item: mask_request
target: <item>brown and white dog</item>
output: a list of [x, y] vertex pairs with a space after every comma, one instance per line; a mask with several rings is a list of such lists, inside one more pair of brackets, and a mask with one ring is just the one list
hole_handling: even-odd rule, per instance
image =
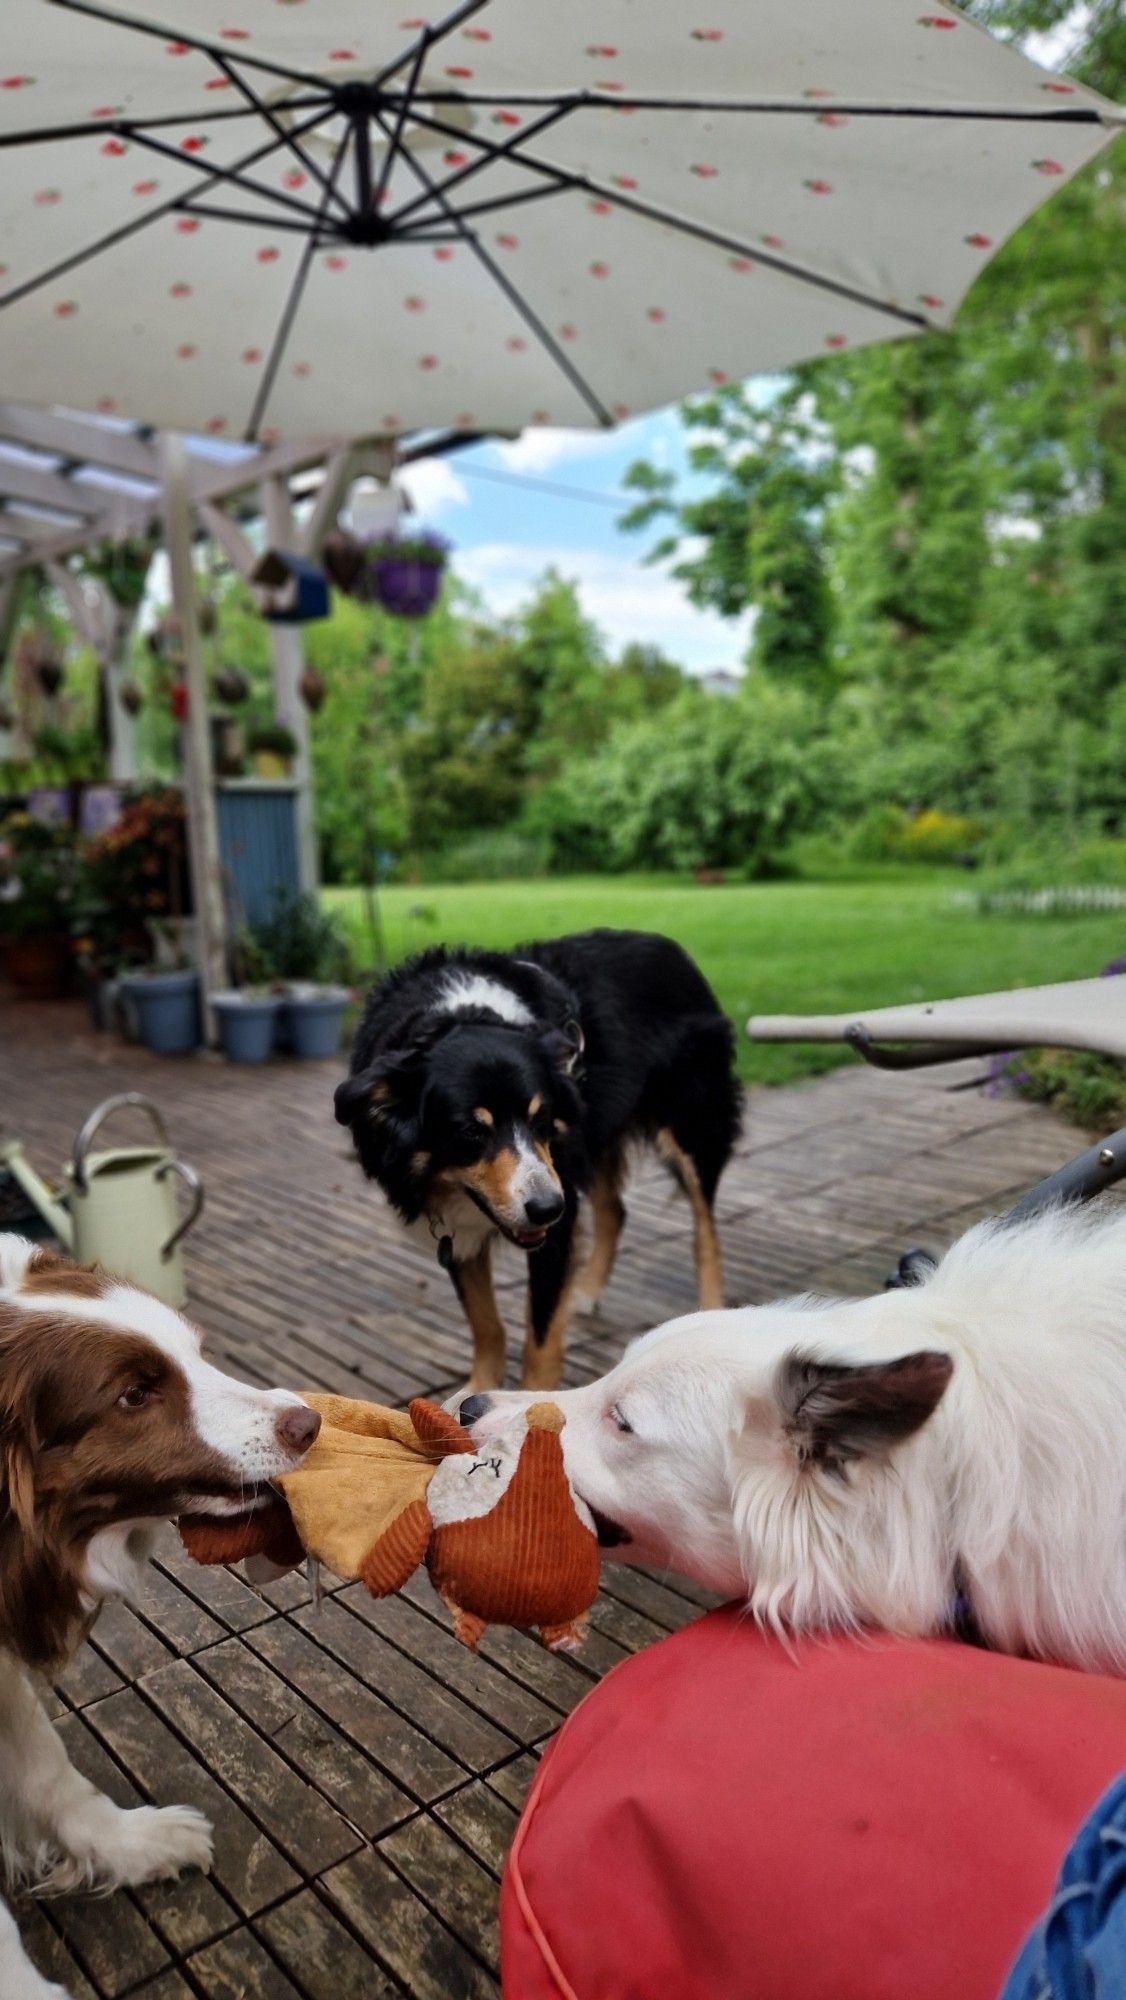
[[[202, 1359], [200, 1333], [181, 1313], [97, 1268], [72, 1264], [14, 1236], [0, 1236], [0, 1857], [9, 1878], [60, 1888], [137, 1884], [211, 1862], [211, 1830], [192, 1807], [120, 1809], [76, 1772], [38, 1697], [36, 1675], [60, 1669], [85, 1637], [105, 1600], [134, 1595], [162, 1522], [187, 1511], [243, 1511], [259, 1485], [295, 1468], [319, 1431], [320, 1417], [292, 1393], [261, 1390], [230, 1379]], [[12, 1914], [0, 1901], [0, 1993], [4, 2000], [65, 2000], [63, 1989], [45, 1980], [26, 1958]]]

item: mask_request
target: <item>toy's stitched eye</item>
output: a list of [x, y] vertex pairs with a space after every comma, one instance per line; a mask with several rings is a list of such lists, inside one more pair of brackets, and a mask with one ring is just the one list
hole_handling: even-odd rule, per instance
[[153, 1384], [145, 1381], [136, 1381], [118, 1398], [119, 1406], [125, 1409], [134, 1410], [142, 1408], [151, 1400], [154, 1393]]
[[610, 1418], [620, 1432], [633, 1435], [633, 1427], [625, 1417], [619, 1404], [615, 1404], [609, 1411]]

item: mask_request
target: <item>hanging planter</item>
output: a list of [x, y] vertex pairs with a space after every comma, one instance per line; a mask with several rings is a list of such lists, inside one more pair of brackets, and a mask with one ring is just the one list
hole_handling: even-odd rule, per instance
[[100, 548], [84, 553], [81, 565], [82, 574], [102, 582], [115, 603], [123, 609], [135, 610], [143, 600], [153, 549], [151, 542], [138, 538], [129, 538], [119, 542], [108, 542]]
[[245, 702], [251, 691], [249, 679], [242, 670], [235, 666], [224, 666], [215, 676], [215, 691], [219, 699], [228, 706], [234, 706]]
[[24, 673], [29, 675], [48, 699], [53, 699], [61, 687], [65, 672], [63, 657], [60, 650], [49, 636], [42, 630], [25, 631], [17, 643], [17, 659]]
[[413, 536], [385, 536], [367, 545], [363, 593], [357, 591], [393, 615], [407, 617], [421, 617], [430, 612], [437, 600], [447, 560], [449, 545], [442, 537], [424, 532]]
[[366, 554], [364, 544], [355, 536], [338, 528], [326, 536], [321, 549], [321, 565], [325, 574], [333, 585], [345, 594], [353, 594], [365, 568]]
[[182, 633], [180, 621], [175, 615], [168, 615], [157, 622], [147, 635], [147, 643], [150, 653], [159, 661], [170, 663], [178, 662], [182, 656]]
[[118, 693], [121, 704], [131, 717], [137, 717], [144, 705], [144, 695], [138, 683], [133, 678], [127, 678], [121, 682]]
[[311, 714], [318, 713], [326, 699], [327, 687], [324, 678], [316, 668], [310, 666], [305, 669], [298, 682], [298, 689], [304, 705]]

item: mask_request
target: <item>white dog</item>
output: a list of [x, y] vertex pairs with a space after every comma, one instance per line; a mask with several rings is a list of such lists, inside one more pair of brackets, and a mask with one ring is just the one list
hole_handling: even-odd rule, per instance
[[[203, 1816], [189, 1807], [120, 1809], [75, 1770], [39, 1699], [35, 1675], [65, 1665], [107, 1599], [133, 1596], [162, 1521], [188, 1510], [241, 1512], [273, 1478], [296, 1467], [319, 1431], [320, 1417], [296, 1396], [232, 1381], [201, 1359], [199, 1331], [178, 1312], [96, 1268], [73, 1265], [14, 1236], [0, 1236], [0, 1864], [10, 1878], [58, 1889], [135, 1884], [210, 1865], [211, 1831]], [[62, 1988], [43, 1979], [24, 1954], [15, 1921], [0, 1900], [0, 2000], [67, 2000]]]
[[[756, 1620], [777, 1630], [876, 1626], [911, 1636], [948, 1630], [959, 1598], [989, 1646], [1108, 1672], [1126, 1673], [1126, 1209], [1054, 1211], [1019, 1226], [980, 1224], [954, 1245], [924, 1286], [853, 1301], [791, 1300], [772, 1307], [701, 1313], [668, 1324], [637, 1340], [607, 1377], [557, 1396], [567, 1420], [562, 1439], [570, 1480], [594, 1512], [603, 1544], [621, 1559], [668, 1566], [746, 1600]], [[483, 1441], [527, 1395], [494, 1393], [460, 1400], [460, 1414]]]

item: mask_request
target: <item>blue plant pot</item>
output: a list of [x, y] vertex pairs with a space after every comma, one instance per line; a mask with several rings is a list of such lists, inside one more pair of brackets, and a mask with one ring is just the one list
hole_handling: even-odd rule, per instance
[[141, 1042], [153, 1052], [168, 1055], [189, 1054], [199, 1047], [202, 1038], [199, 976], [193, 971], [125, 976], [118, 985], [135, 1017]]
[[347, 992], [332, 989], [298, 997], [290, 997], [282, 1005], [281, 1037], [294, 1055], [304, 1059], [324, 1059], [336, 1055], [339, 1049], [343, 1018], [348, 999]]
[[212, 995], [211, 1002], [218, 1024], [220, 1043], [224, 1054], [231, 1060], [242, 1063], [259, 1064], [266, 1062], [274, 1052], [280, 1003], [277, 998], [247, 999], [238, 994]]

